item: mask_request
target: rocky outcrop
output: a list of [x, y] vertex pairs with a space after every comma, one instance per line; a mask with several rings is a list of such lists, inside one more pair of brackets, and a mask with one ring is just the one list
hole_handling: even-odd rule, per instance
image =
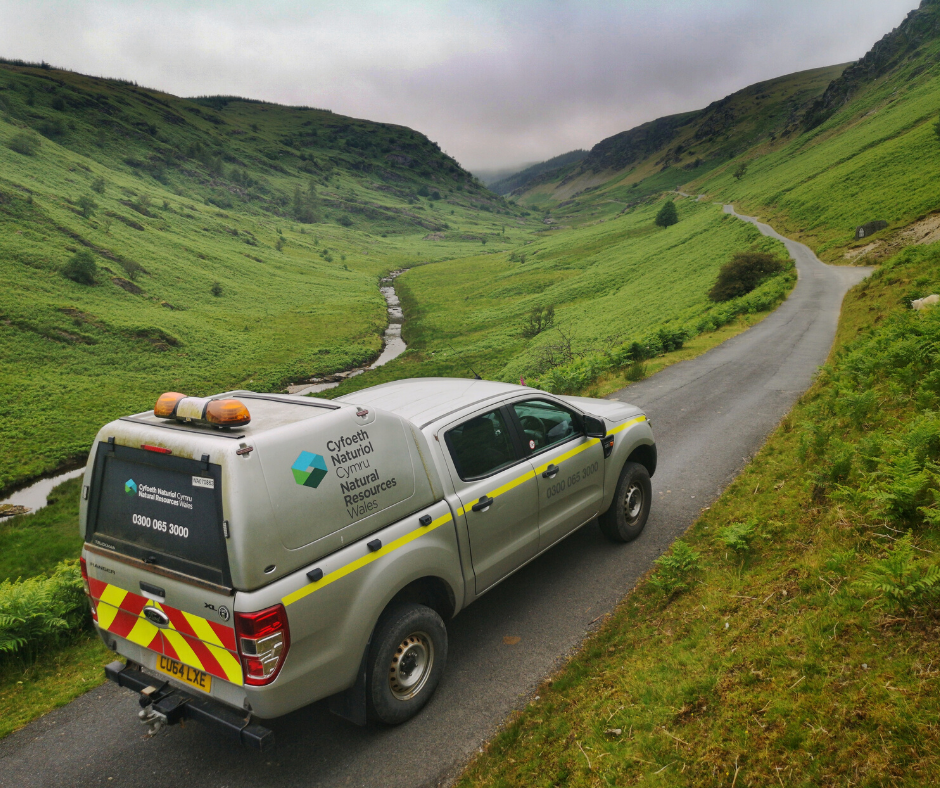
[[860, 60], [846, 69], [840, 77], [831, 83], [823, 94], [809, 109], [804, 120], [804, 129], [809, 130], [822, 124], [852, 99], [860, 90], [904, 63], [926, 43], [940, 37], [940, 0], [922, 0], [920, 7], [910, 12], [902, 24], [886, 35]]

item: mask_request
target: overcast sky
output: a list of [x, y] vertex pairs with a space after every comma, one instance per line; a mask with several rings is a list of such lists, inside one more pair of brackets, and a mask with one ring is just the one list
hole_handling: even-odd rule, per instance
[[226, 94], [326, 108], [346, 115], [405, 125], [423, 132], [466, 167], [475, 171], [539, 161], [575, 148], [590, 148], [601, 139], [662, 115], [696, 109], [752, 83], [797, 71], [858, 59], [918, 4], [917, 0], [465, 0], [356, 0], [344, 2], [309, 0], [102, 0], [0, 0], [0, 56], [51, 63], [85, 73], [128, 79], [179, 95]]

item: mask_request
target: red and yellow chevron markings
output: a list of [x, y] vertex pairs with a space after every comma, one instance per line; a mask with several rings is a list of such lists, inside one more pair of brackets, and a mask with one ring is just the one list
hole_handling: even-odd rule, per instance
[[[243, 675], [237, 652], [234, 629], [155, 601], [104, 582], [89, 577], [91, 595], [95, 602], [99, 627], [140, 646], [237, 685], [243, 685]], [[159, 627], [144, 617], [143, 612], [148, 605], [161, 611], [170, 619], [167, 627]]]

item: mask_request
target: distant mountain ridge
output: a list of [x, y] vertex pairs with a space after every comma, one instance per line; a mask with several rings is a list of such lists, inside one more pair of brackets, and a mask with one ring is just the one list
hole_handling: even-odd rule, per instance
[[520, 171], [496, 181], [490, 184], [490, 189], [497, 194], [506, 195], [514, 191], [527, 188], [535, 183], [541, 176], [555, 171], [582, 160], [588, 155], [588, 150], [578, 149], [554, 157], [550, 159], [530, 166]]
[[540, 204], [547, 199], [565, 203], [585, 191], [590, 192], [613, 180], [622, 181], [628, 188], [645, 181], [643, 190], [628, 195], [631, 200], [683, 183], [716, 167], [756, 145], [773, 142], [780, 138], [801, 132], [804, 114], [831, 82], [842, 74], [846, 63], [802, 72], [756, 83], [698, 110], [659, 118], [601, 140], [575, 166], [559, 167], [527, 180], [512, 191], [523, 203]]

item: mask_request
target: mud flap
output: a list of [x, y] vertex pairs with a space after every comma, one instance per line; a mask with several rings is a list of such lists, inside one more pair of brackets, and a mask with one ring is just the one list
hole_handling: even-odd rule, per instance
[[356, 681], [349, 689], [329, 697], [329, 711], [335, 715], [359, 726], [366, 726], [368, 722], [367, 681], [367, 663], [371, 642], [371, 637], [366, 646], [359, 668]]

